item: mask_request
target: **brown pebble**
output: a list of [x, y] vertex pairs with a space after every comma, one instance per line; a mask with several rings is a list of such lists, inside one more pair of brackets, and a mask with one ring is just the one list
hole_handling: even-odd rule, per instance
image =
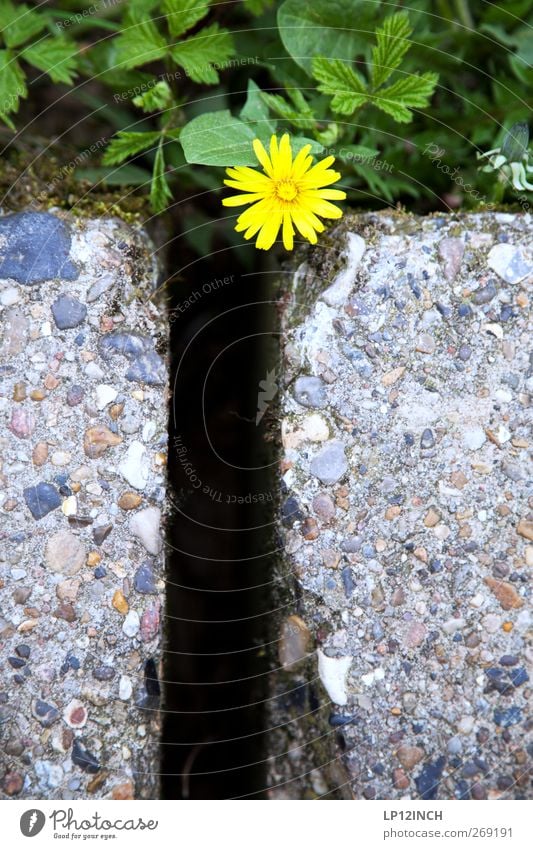
[[398, 517], [401, 513], [401, 507], [398, 505], [389, 506], [385, 512], [384, 517], [386, 520], [391, 521]]
[[415, 648], [421, 645], [426, 638], [427, 630], [423, 623], [415, 621], [411, 623], [407, 630], [405, 637], [405, 645], [409, 648]]
[[137, 493], [131, 491], [127, 491], [120, 496], [117, 503], [120, 508], [124, 510], [130, 510], [135, 509], [141, 504], [142, 500], [142, 496]]
[[479, 635], [475, 633], [471, 632], [465, 638], [465, 646], [468, 648], [476, 648], [481, 643], [481, 639]]
[[298, 615], [291, 615], [282, 624], [279, 642], [279, 659], [281, 664], [284, 668], [288, 668], [306, 657], [308, 653], [311, 636], [310, 632], [305, 622]]
[[38, 619], [32, 618], [34, 619], [29, 619], [22, 622], [17, 628], [17, 632], [22, 633], [26, 633], [31, 631], [40, 624]]
[[56, 378], [53, 374], [49, 373], [46, 377], [44, 381], [45, 388], [51, 391], [57, 388], [60, 384], [60, 380]]
[[306, 540], [313, 540], [317, 539], [320, 533], [317, 521], [311, 517], [307, 517], [303, 522], [301, 528], [301, 532]]
[[387, 388], [395, 383], [402, 377], [406, 370], [406, 366], [400, 366], [384, 374], [381, 378], [381, 384]]
[[424, 525], [427, 527], [435, 527], [441, 520], [441, 515], [439, 511], [434, 507], [430, 507], [424, 519]]
[[404, 769], [410, 770], [424, 758], [425, 753], [422, 748], [415, 746], [404, 745], [399, 747], [396, 753], [397, 756]]
[[402, 587], [397, 587], [393, 592], [391, 599], [391, 605], [396, 607], [404, 604], [405, 600], [405, 593]]
[[32, 461], [34, 465], [39, 467], [44, 465], [48, 459], [48, 446], [46, 442], [38, 442], [35, 446], [32, 452]]
[[61, 619], [68, 622], [74, 622], [77, 618], [75, 610], [71, 604], [63, 603], [54, 611], [53, 615], [57, 618]]
[[22, 587], [17, 587], [13, 593], [13, 599], [15, 604], [25, 604], [32, 592], [32, 588]]
[[123, 615], [125, 615], [128, 613], [129, 607], [128, 603], [124, 595], [120, 589], [117, 589], [114, 594], [112, 599], [112, 603], [116, 610]]
[[450, 481], [453, 487], [457, 489], [462, 490], [467, 483], [468, 483], [468, 479], [462, 471], [458, 470], [453, 472], [450, 477]]
[[109, 774], [101, 769], [88, 783], [86, 787], [88, 793], [92, 794], [98, 791], [105, 783]]
[[533, 521], [521, 519], [517, 527], [517, 532], [523, 537], [533, 542]]
[[472, 799], [477, 800], [483, 800], [487, 799], [487, 793], [485, 787], [478, 782], [476, 782], [471, 785], [470, 791]]
[[510, 583], [504, 582], [488, 576], [484, 581], [495, 596], [503, 609], [506, 610], [518, 609], [522, 607], [524, 603], [514, 586]]
[[60, 582], [56, 586], [56, 595], [60, 602], [72, 603], [76, 600], [82, 582], [76, 578], [71, 578]]
[[331, 549], [323, 549], [321, 553], [322, 555], [322, 560], [324, 564], [327, 568], [336, 568], [341, 560], [341, 554]]
[[408, 788], [410, 783], [408, 778], [405, 773], [403, 769], [399, 768], [393, 769], [393, 783], [395, 788], [400, 790], [404, 790]]
[[90, 551], [87, 557], [87, 566], [91, 567], [95, 567], [101, 562], [102, 558], [100, 554], [95, 551]]
[[127, 781], [112, 788], [111, 795], [112, 799], [117, 800], [134, 800], [134, 787], [132, 781]]
[[312, 502], [312, 508], [316, 515], [324, 522], [330, 522], [335, 516], [335, 505], [331, 496], [325, 493], [320, 493], [315, 496]]
[[19, 503], [17, 499], [12, 498], [8, 498], [4, 502], [2, 506], [3, 510], [7, 512], [10, 512], [16, 508]]
[[44, 390], [40, 389], [36, 389], [31, 391], [30, 396], [31, 400], [36, 401], [34, 402], [39, 402], [45, 399], [46, 397], [46, 393]]
[[122, 414], [125, 405], [122, 403], [120, 404], [115, 404], [111, 406], [109, 412], [111, 417], [113, 421], [116, 421]]
[[24, 781], [23, 776], [15, 771], [6, 773], [3, 779], [3, 784], [4, 792], [9, 796], [18, 795], [22, 790]]
[[27, 396], [26, 390], [27, 388], [26, 383], [22, 382], [18, 382], [14, 384], [13, 391], [13, 400], [16, 402], [22, 402]]
[[84, 450], [86, 455], [93, 459], [99, 458], [106, 452], [108, 448], [116, 446], [122, 442], [122, 438], [113, 432], [105, 425], [97, 425], [86, 430], [84, 438]]

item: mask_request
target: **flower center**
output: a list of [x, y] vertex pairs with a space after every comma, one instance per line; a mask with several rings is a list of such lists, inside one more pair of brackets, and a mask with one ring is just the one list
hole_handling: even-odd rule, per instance
[[293, 181], [289, 180], [280, 180], [282, 181], [277, 181], [275, 189], [276, 189], [276, 193], [279, 199], [285, 201], [291, 201], [295, 199], [298, 193], [297, 187]]

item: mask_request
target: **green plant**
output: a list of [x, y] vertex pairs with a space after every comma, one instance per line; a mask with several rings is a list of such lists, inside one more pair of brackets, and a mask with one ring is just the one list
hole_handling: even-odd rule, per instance
[[0, 119], [14, 130], [14, 125], [9, 115], [18, 111], [21, 99], [28, 95], [26, 66], [28, 65], [48, 75], [53, 83], [72, 84], [78, 63], [76, 44], [58, 29], [51, 14], [45, 10], [33, 9], [24, 4], [16, 4], [8, 0], [0, 0], [0, 29], [1, 33], [0, 66]]
[[[273, 133], [289, 132], [295, 152], [308, 143], [315, 155], [335, 154], [350, 204], [362, 206], [414, 202], [421, 211], [445, 205], [474, 207], [487, 199], [517, 200], [517, 179], [501, 180], [488, 156], [479, 170], [476, 155], [498, 150], [513, 124], [528, 122], [533, 84], [532, 10], [530, 0], [512, 0], [490, 4], [480, 0], [400, 0], [395, 4], [373, 0], [248, 0], [231, 4], [209, 0], [56, 0], [52, 9], [0, 0], [0, 24], [3, 46], [0, 52], [0, 116], [9, 126], [25, 98], [33, 99], [44, 85], [71, 85], [77, 73], [75, 98], [106, 134], [115, 131], [102, 159], [76, 171], [82, 179], [113, 184], [147, 186], [154, 212], [198, 192], [205, 194], [204, 207], [209, 210], [210, 194], [220, 190], [224, 165], [254, 165], [252, 139], [267, 142]], [[525, 192], [531, 183], [521, 180]]]

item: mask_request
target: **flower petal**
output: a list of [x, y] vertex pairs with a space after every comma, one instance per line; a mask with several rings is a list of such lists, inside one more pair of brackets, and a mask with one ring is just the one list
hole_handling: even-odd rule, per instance
[[294, 243], [294, 229], [291, 218], [291, 214], [287, 209], [283, 215], [283, 229], [282, 233], [283, 237], [283, 244], [286, 250], [292, 250]]
[[247, 194], [243, 194], [231, 196], [222, 200], [222, 204], [227, 207], [240, 206], [255, 202], [255, 201], [260, 200], [265, 196], [259, 193], [249, 193]]
[[256, 138], [253, 142], [253, 146], [254, 152], [258, 160], [263, 167], [264, 170], [268, 176], [272, 177], [273, 172], [273, 168], [272, 163], [263, 145], [260, 140]]
[[300, 193], [300, 197], [307, 199], [315, 199], [342, 200], [346, 199], [346, 192], [336, 189], [329, 189], [326, 188], [322, 189], [317, 189], [307, 190]]
[[258, 249], [267, 250], [272, 246], [278, 234], [282, 221], [282, 213], [280, 210], [276, 210], [263, 225], [260, 231], [256, 242], [256, 246]]

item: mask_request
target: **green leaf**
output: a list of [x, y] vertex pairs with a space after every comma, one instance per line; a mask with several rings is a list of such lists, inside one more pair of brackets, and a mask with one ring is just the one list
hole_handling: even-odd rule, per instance
[[159, 81], [142, 94], [134, 97], [132, 101], [134, 105], [146, 113], [165, 110], [172, 104], [173, 98], [171, 89], [166, 81]]
[[353, 162], [370, 161], [379, 156], [379, 152], [377, 149], [368, 147], [364, 145], [345, 145], [339, 149], [337, 156], [341, 161], [348, 162]]
[[24, 74], [13, 54], [7, 50], [0, 50], [0, 114], [5, 122], [13, 129], [12, 123], [6, 117], [9, 113], [18, 111], [20, 98], [26, 97], [27, 91]]
[[373, 30], [373, 24], [379, 4], [375, 3], [362, 3], [357, 0], [285, 0], [278, 9], [277, 17], [280, 36], [284, 46], [295, 62], [310, 75], [313, 56], [320, 54], [332, 59], [343, 59], [350, 62], [356, 54], [366, 54]]
[[261, 15], [265, 11], [273, 5], [274, 0], [244, 0], [243, 5], [252, 15], [257, 16]]
[[129, 69], [163, 58], [167, 52], [167, 43], [152, 21], [134, 8], [129, 10], [125, 18], [123, 31], [113, 42], [116, 50], [114, 68]]
[[182, 130], [180, 138], [187, 163], [218, 166], [257, 165], [257, 160], [253, 151], [252, 142], [256, 135], [252, 129], [243, 122], [232, 116], [229, 110], [222, 110], [201, 115], [191, 120]]
[[156, 153], [153, 170], [150, 194], [150, 200], [153, 211], [157, 213], [161, 212], [167, 207], [169, 202], [173, 197], [172, 192], [168, 184], [167, 177], [165, 171], [165, 163], [162, 142], [162, 138]]
[[73, 82], [78, 62], [78, 51], [75, 43], [63, 36], [44, 38], [24, 49], [21, 54], [30, 64], [47, 74], [54, 83], [64, 83], [70, 86]]
[[[201, 115], [191, 120], [181, 131], [180, 139], [187, 162], [191, 164], [199, 164], [217, 166], [233, 166], [244, 165], [260, 167], [254, 152], [252, 142], [257, 136], [267, 146], [270, 141], [271, 131], [255, 131], [249, 126], [231, 115], [228, 109]], [[305, 144], [311, 144], [311, 153], [320, 153], [324, 146], [315, 140], [302, 137], [291, 137], [291, 144], [295, 155]]]
[[240, 118], [252, 128], [258, 128], [258, 132], [274, 133], [276, 128], [276, 123], [269, 118], [269, 110], [262, 96], [261, 90], [251, 78], [248, 82], [247, 98], [245, 104], [240, 113]]
[[302, 115], [299, 111], [284, 98], [280, 95], [265, 92], [261, 92], [262, 99], [272, 112], [278, 117], [287, 121], [296, 128], [301, 130], [314, 129], [316, 122], [312, 112], [311, 112], [306, 103], [306, 114]]
[[102, 160], [105, 165], [113, 165], [118, 164], [129, 158], [150, 148], [154, 148], [160, 139], [161, 135], [160, 131], [142, 132], [120, 131], [111, 141], [109, 145], [106, 149]]
[[391, 75], [401, 64], [403, 58], [409, 49], [410, 45], [409, 37], [412, 32], [407, 12], [399, 12], [385, 19], [383, 26], [377, 29], [376, 34], [377, 45], [372, 52], [372, 65], [371, 80], [373, 87], [377, 88], [384, 84]]
[[366, 103], [369, 98], [364, 78], [357, 72], [342, 60], [322, 57], [315, 57], [312, 66], [313, 75], [321, 84], [317, 86], [318, 90], [325, 94], [332, 96], [331, 107], [333, 111], [343, 115], [352, 115], [354, 111]]
[[170, 32], [173, 37], [179, 36], [186, 32], [206, 16], [209, 10], [209, 0], [163, 0], [162, 7], [163, 11], [166, 15]]
[[230, 33], [226, 30], [222, 30], [215, 24], [201, 30], [198, 34], [178, 44], [171, 49], [171, 53], [175, 62], [182, 67], [190, 78], [196, 83], [214, 84], [219, 81], [219, 76], [217, 71], [234, 52], [233, 42]]
[[47, 23], [47, 17], [30, 8], [25, 4], [17, 4], [16, 6], [9, 0], [3, 0], [0, 4], [0, 28], [2, 32], [2, 37], [7, 47], [13, 48], [19, 46], [32, 38], [44, 29]]
[[372, 101], [374, 105], [394, 118], [397, 122], [406, 123], [412, 119], [411, 108], [422, 108], [427, 107], [436, 85], [439, 76], [432, 72], [427, 72], [421, 75], [414, 74], [401, 78], [390, 86], [381, 90], [372, 96]]

